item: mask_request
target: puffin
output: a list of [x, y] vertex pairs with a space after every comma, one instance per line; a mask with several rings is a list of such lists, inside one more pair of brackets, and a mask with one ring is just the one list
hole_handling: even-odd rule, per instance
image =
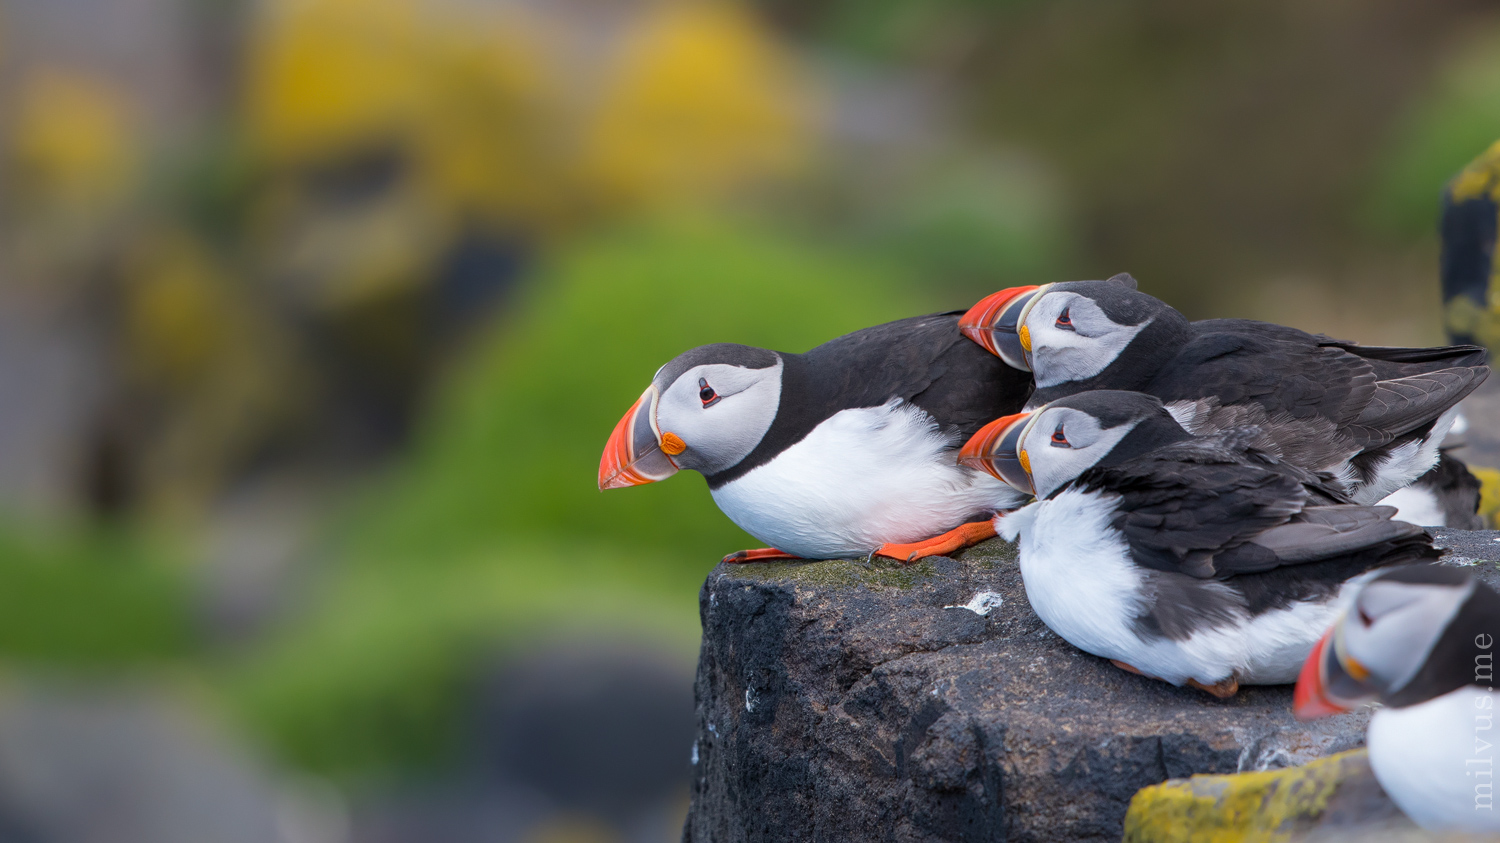
[[[1452, 433], [1442, 447], [1436, 465], [1410, 485], [1399, 489], [1381, 500], [1379, 504], [1398, 507], [1397, 518], [1422, 526], [1472, 530], [1485, 529], [1485, 519], [1478, 514], [1482, 493], [1482, 483], [1463, 461], [1452, 455], [1451, 450], [1462, 445], [1453, 445]], [[1461, 415], [1454, 426], [1456, 430], [1464, 420]]]
[[1079, 649], [1109, 659], [1122, 669], [1229, 698], [1244, 684], [1280, 684], [1294, 682], [1303, 660], [1340, 609], [1350, 582], [1381, 567], [1437, 557], [1421, 527], [1391, 518], [1395, 508], [1358, 506], [1326, 478], [1286, 462], [1264, 448], [1264, 433], [1251, 425], [1196, 437], [1178, 422], [1159, 398], [1141, 393], [1101, 389], [1061, 398], [1032, 411], [1001, 418], [982, 429], [961, 448], [959, 462], [988, 471], [1038, 500], [995, 519], [998, 534], [1019, 543], [1019, 567], [1029, 602], [1049, 628]]
[[1380, 785], [1403, 812], [1422, 828], [1435, 831], [1500, 832], [1500, 808], [1495, 805], [1496, 757], [1500, 752], [1500, 734], [1495, 727], [1494, 673], [1496, 648], [1500, 645], [1500, 595], [1461, 568], [1444, 565], [1414, 565], [1383, 571], [1360, 588], [1348, 612], [1335, 622], [1306, 659], [1294, 693], [1294, 714], [1305, 720], [1350, 710], [1372, 701], [1380, 704], [1369, 723], [1366, 739], [1370, 763]]
[[962, 310], [899, 320], [857, 331], [798, 354], [735, 344], [714, 344], [688, 350], [664, 365], [609, 435], [597, 478], [601, 490], [653, 483], [686, 468], [703, 474], [715, 503], [735, 524], [771, 547], [731, 552], [724, 562], [885, 556], [905, 562], [949, 553], [993, 536], [992, 515], [1024, 503], [1026, 497], [984, 471], [957, 464], [957, 447], [994, 417], [1019, 411], [1031, 390], [1030, 375], [1007, 366], [966, 339], [957, 328]]
[[960, 322], [962, 332], [1013, 367], [1033, 372], [1036, 386], [1027, 408], [1089, 390], [1116, 389], [1144, 392], [1158, 397], [1189, 431], [1198, 434], [1248, 425], [1257, 426], [1284, 460], [1314, 472], [1331, 472], [1358, 504], [1373, 504], [1421, 477], [1438, 463], [1440, 447], [1457, 414], [1456, 404], [1482, 383], [1488, 373], [1485, 349], [1470, 345], [1423, 348], [1369, 347], [1266, 322], [1240, 319], [1217, 319], [1192, 322], [1164, 302], [1138, 291], [1131, 275], [1121, 274], [1104, 281], [1067, 282], [1003, 290], [980, 301]]

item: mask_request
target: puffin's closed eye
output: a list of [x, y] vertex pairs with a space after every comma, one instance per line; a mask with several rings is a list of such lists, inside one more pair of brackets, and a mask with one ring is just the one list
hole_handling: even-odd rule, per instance
[[707, 384], [706, 379], [700, 377], [699, 382], [700, 387], [699, 392], [700, 399], [704, 408], [709, 407], [719, 402], [721, 398], [712, 387]]
[[1063, 425], [1059, 424], [1051, 436], [1050, 441], [1050, 445], [1054, 447], [1067, 448], [1072, 447], [1066, 438]]
[[1057, 328], [1064, 330], [1072, 331], [1076, 330], [1071, 322], [1070, 313], [1070, 308], [1065, 308], [1058, 317], [1055, 324]]

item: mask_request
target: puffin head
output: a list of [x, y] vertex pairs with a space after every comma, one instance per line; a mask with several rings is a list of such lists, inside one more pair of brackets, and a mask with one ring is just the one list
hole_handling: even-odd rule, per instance
[[[1475, 667], [1483, 667], [1491, 676], [1494, 648], [1500, 645], [1500, 617], [1494, 613], [1500, 597], [1460, 568], [1440, 565], [1414, 565], [1390, 569], [1366, 582], [1347, 611], [1323, 636], [1304, 663], [1294, 693], [1294, 714], [1306, 720], [1351, 710], [1373, 700], [1398, 707], [1425, 701], [1476, 681]], [[1468, 654], [1485, 658], [1481, 664]]]
[[1092, 467], [1113, 465], [1168, 444], [1191, 437], [1165, 409], [1159, 399], [1141, 393], [1099, 389], [1055, 400], [1032, 412], [1003, 417], [981, 428], [960, 450], [959, 463], [983, 470], [1017, 489], [1047, 499]]
[[667, 478], [680, 469], [693, 469], [709, 475], [733, 466], [755, 449], [776, 416], [781, 394], [782, 359], [775, 351], [734, 344], [715, 344], [692, 349], [662, 366], [654, 377], [651, 384], [617, 424], [607, 441], [601, 460], [598, 482], [600, 490], [639, 485]]
[[1134, 277], [1123, 273], [1104, 281], [1068, 282], [1003, 290], [982, 300], [960, 319], [960, 331], [1013, 367], [1033, 372], [1038, 389], [1091, 379], [1110, 367], [1149, 325], [1164, 335], [1147, 350], [1170, 346], [1169, 336], [1187, 331], [1187, 319], [1160, 300], [1137, 291]]

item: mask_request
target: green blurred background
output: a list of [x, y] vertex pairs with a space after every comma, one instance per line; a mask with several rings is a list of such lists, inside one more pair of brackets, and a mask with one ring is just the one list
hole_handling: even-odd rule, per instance
[[637, 841], [675, 839], [687, 800], [698, 585], [722, 553], [757, 545], [715, 510], [698, 475], [605, 495], [594, 486], [599, 451], [612, 426], [663, 362], [692, 345], [730, 340], [797, 352], [858, 327], [922, 312], [961, 308], [1000, 286], [1129, 273], [1192, 317], [1257, 317], [1383, 345], [1441, 342], [1435, 225], [1443, 182], [1500, 135], [1500, 9], [1483, 0], [1137, 0], [725, 0], [9, 0], [0, 6], [0, 841], [219, 839], [349, 841]]

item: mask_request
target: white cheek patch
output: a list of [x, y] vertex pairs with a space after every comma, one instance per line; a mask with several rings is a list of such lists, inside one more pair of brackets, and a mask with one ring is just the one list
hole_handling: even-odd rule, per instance
[[1135, 426], [1128, 423], [1090, 432], [1090, 441], [1081, 447], [1067, 448], [1052, 447], [1049, 440], [1059, 421], [1066, 425], [1073, 424], [1082, 427], [1083, 414], [1056, 409], [1039, 417], [1031, 430], [1027, 432], [1022, 443], [1031, 465], [1031, 474], [1038, 498], [1044, 499], [1060, 488], [1070, 483], [1105, 457]]
[[[710, 474], [735, 465], [757, 446], [774, 420], [779, 406], [782, 363], [778, 360], [775, 366], [762, 369], [748, 369], [722, 364], [700, 366], [686, 372], [673, 383], [659, 402], [657, 420], [661, 432], [673, 432], [688, 445], [688, 450], [676, 461], [679, 466]], [[698, 393], [700, 378], [720, 393], [720, 400], [705, 409]]]
[[1063, 330], [1050, 323], [1031, 330], [1032, 346], [1032, 365], [1038, 387], [1049, 387], [1095, 377], [1116, 360], [1121, 353], [1150, 321], [1134, 326], [1123, 326], [1108, 322], [1101, 317], [1110, 327], [1096, 336], [1087, 336], [1080, 332]]

